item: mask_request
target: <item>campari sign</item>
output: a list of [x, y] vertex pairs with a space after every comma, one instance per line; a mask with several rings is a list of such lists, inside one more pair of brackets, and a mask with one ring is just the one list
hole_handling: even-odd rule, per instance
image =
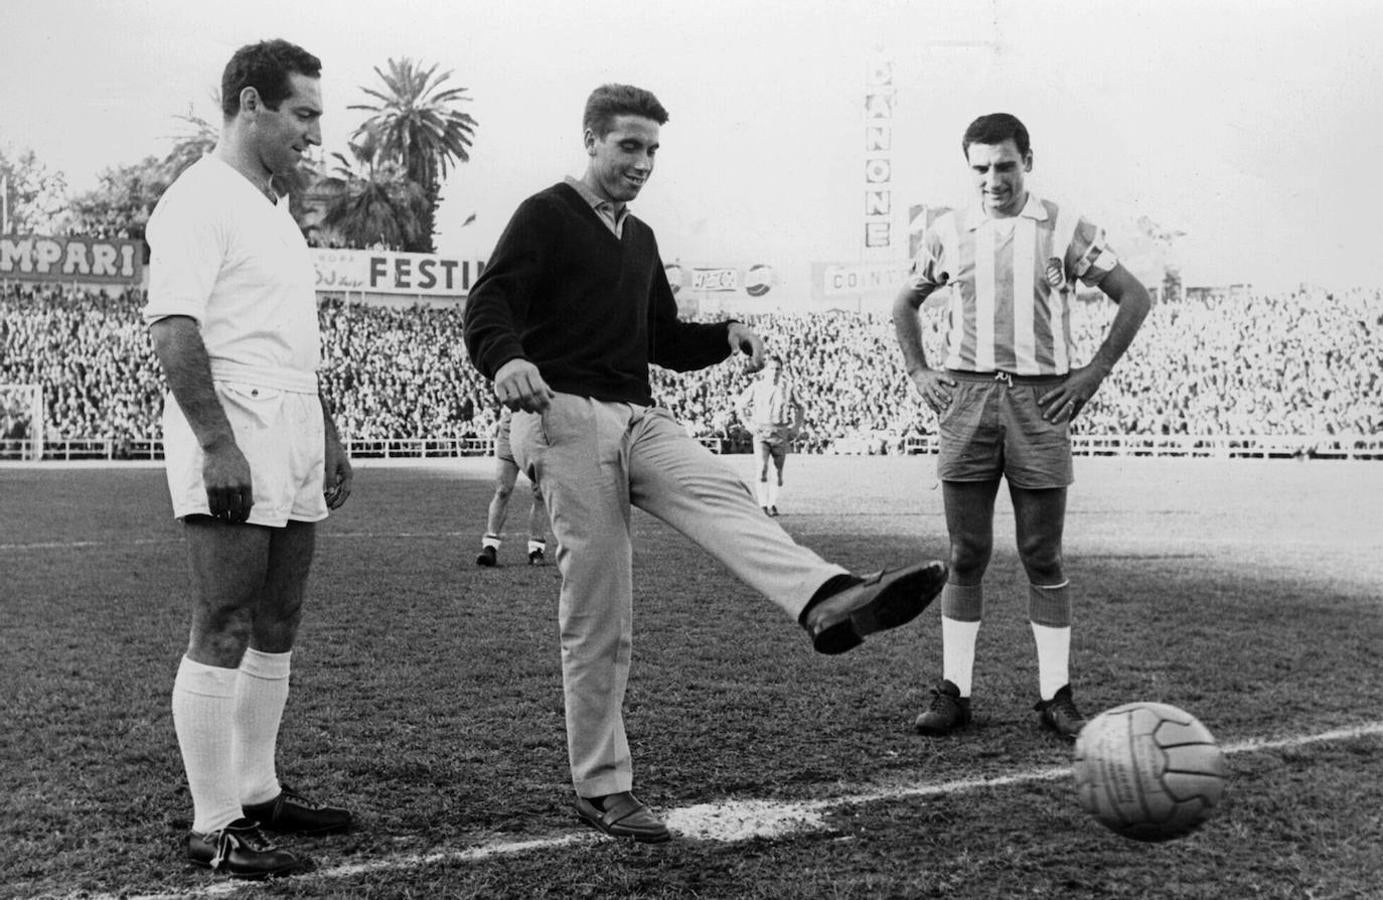
[[142, 247], [139, 241], [129, 240], [6, 234], [0, 236], [0, 279], [27, 281], [49, 281], [112, 284], [138, 284], [142, 278]]

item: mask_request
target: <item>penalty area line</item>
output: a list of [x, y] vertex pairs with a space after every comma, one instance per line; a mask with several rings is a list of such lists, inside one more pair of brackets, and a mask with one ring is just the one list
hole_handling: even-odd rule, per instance
[[[809, 801], [733, 800], [682, 807], [668, 811], [665, 818], [670, 829], [680, 838], [731, 843], [756, 838], [772, 838], [826, 827], [825, 815], [834, 808], [928, 796], [950, 795], [1060, 779], [1071, 776], [1069, 765], [1027, 769], [999, 776], [897, 786]], [[519, 841], [491, 842], [464, 849], [385, 857], [369, 861], [326, 866], [299, 877], [306, 883], [413, 869], [423, 866], [485, 861], [497, 857], [576, 846], [606, 839], [593, 831]], [[1258, 753], [1383, 735], [1383, 721], [1310, 734], [1279, 738], [1248, 739], [1221, 745], [1227, 755]], [[190, 891], [131, 895], [137, 900], [180, 900], [222, 896], [259, 887], [259, 883], [220, 880]], [[94, 900], [114, 900], [114, 895], [105, 895]]]

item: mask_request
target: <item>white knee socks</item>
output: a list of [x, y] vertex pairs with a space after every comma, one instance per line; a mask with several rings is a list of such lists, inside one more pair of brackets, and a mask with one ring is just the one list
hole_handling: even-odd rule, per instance
[[977, 639], [983, 614], [984, 602], [982, 585], [960, 585], [948, 582], [943, 589], [941, 598], [943, 648], [943, 677], [957, 686], [961, 697], [970, 697]]
[[1030, 619], [1038, 657], [1040, 699], [1049, 701], [1059, 689], [1069, 683], [1069, 664], [1071, 633], [1071, 601], [1067, 582], [1050, 586], [1030, 585]]
[[244, 804], [261, 803], [274, 798], [281, 791], [274, 764], [279, 729], [289, 690], [291, 653], [267, 653], [247, 648], [240, 667], [235, 700], [233, 754], [238, 777], [239, 799]]
[[241, 802], [232, 754], [238, 670], [209, 666], [194, 662], [184, 656], [176, 675], [172, 695], [172, 716], [194, 806], [193, 830], [202, 833], [218, 830], [241, 816]]

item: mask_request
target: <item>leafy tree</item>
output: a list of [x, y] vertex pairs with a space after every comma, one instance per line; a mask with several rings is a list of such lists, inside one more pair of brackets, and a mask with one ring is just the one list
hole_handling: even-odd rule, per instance
[[430, 222], [428, 200], [421, 186], [410, 178], [396, 162], [381, 162], [371, 135], [365, 132], [362, 140], [349, 145], [355, 164], [339, 153], [332, 154], [337, 166], [330, 174], [322, 178], [317, 187], [326, 194], [320, 226], [328, 235], [347, 247], [360, 249], [377, 246], [392, 250], [401, 250], [420, 245], [425, 223]]
[[99, 174], [97, 188], [74, 197], [69, 202], [64, 227], [67, 232], [102, 238], [143, 239], [148, 219], [162, 194], [183, 171], [214, 148], [219, 135], [212, 124], [190, 113], [178, 117], [192, 129], [177, 140], [169, 153], [162, 158], [149, 156], [136, 163], [109, 167]]
[[63, 226], [68, 233], [106, 239], [143, 239], [145, 227], [155, 205], [168, 185], [161, 160], [149, 155], [139, 162], [106, 168], [99, 174], [96, 188], [71, 198]]
[[450, 71], [437, 74], [437, 64], [427, 67], [406, 58], [388, 61], [388, 73], [375, 66], [374, 70], [384, 84], [383, 89], [362, 88], [365, 94], [378, 102], [351, 105], [372, 114], [355, 133], [361, 145], [373, 147], [377, 168], [389, 163], [397, 164], [408, 178], [421, 188], [427, 204], [420, 231], [403, 248], [415, 252], [434, 252], [435, 221], [441, 184], [454, 164], [468, 162], [477, 122], [457, 106], [470, 100], [464, 87], [443, 87], [452, 75]]
[[6, 200], [10, 232], [18, 234], [56, 234], [67, 191], [66, 180], [61, 173], [51, 172], [39, 161], [30, 148], [16, 152], [0, 145], [0, 183], [7, 185], [8, 193]]

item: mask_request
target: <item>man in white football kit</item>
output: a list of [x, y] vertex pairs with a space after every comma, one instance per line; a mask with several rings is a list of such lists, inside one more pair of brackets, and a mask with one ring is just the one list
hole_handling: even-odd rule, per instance
[[[503, 540], [503, 530], [508, 511], [509, 503], [521, 470], [515, 459], [510, 440], [510, 433], [513, 411], [504, 406], [496, 426], [494, 457], [496, 462], [495, 490], [487, 510], [486, 532], [483, 536], [481, 550], [476, 559], [477, 566], [494, 567], [498, 565], [498, 553]], [[536, 484], [531, 484], [532, 500], [528, 517], [528, 560], [530, 565], [541, 565], [545, 559], [546, 544], [545, 537], [546, 507]]]
[[778, 517], [777, 501], [783, 482], [783, 471], [792, 440], [797, 436], [803, 422], [803, 410], [790, 383], [782, 375], [782, 363], [778, 356], [769, 356], [759, 378], [741, 393], [736, 402], [736, 413], [752, 434], [754, 451], [759, 470], [756, 491], [758, 503], [767, 515]]
[[[969, 723], [971, 679], [983, 605], [982, 580], [992, 552], [994, 503], [1001, 478], [1007, 480], [1014, 510], [1018, 552], [1030, 583], [1028, 610], [1038, 658], [1040, 724], [1073, 741], [1084, 723], [1068, 683], [1072, 602], [1061, 556], [1067, 489], [1073, 480], [1069, 427], [1129, 346], [1151, 307], [1147, 291], [1122, 265], [1095, 224], [1025, 189], [1033, 159], [1027, 130], [1016, 117], [1001, 113], [980, 117], [968, 127], [962, 142], [979, 203], [943, 214], [925, 231], [910, 280], [894, 302], [894, 321], [907, 372], [924, 402], [938, 415], [941, 447], [938, 465], [950, 542], [950, 574], [942, 594], [943, 680], [933, 689], [930, 707], [915, 721], [918, 732], [936, 737]], [[1069, 314], [1077, 280], [1101, 291], [1120, 307], [1107, 334], [1088, 366], [1073, 367]], [[941, 288], [950, 288], [944, 367], [930, 366], [923, 350], [918, 311], [928, 296]]]
[[145, 230], [152, 251], [146, 322], [170, 389], [164, 412], [165, 455], [174, 515], [183, 522], [193, 580], [191, 636], [173, 686], [172, 714], [195, 811], [186, 849], [190, 862], [240, 878], [301, 872], [310, 865], [304, 856], [276, 847], [260, 829], [316, 835], [350, 828], [349, 811], [314, 803], [278, 781], [275, 763], [278, 731], [288, 692], [291, 656], [315, 544], [315, 524], [347, 500], [352, 476], [350, 464], [317, 390], [320, 353], [313, 266], [304, 238], [272, 180], [295, 169], [309, 146], [320, 144], [320, 60], [297, 46], [278, 39], [240, 48], [227, 65], [222, 78], [223, 128], [216, 150], [186, 170], [161, 198]]

